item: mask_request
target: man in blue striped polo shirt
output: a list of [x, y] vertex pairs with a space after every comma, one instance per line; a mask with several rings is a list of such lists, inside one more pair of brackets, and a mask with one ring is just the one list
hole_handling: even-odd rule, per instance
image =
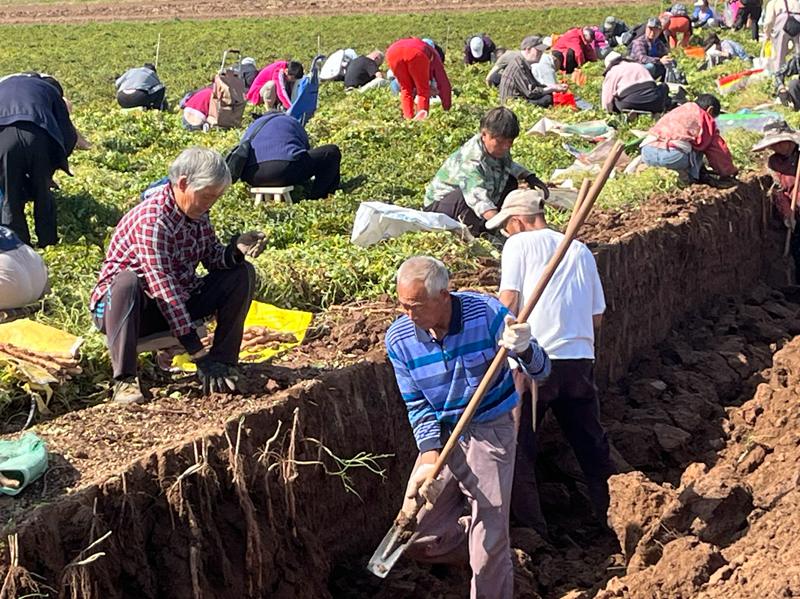
[[[498, 344], [504, 346], [520, 369], [536, 380], [546, 378], [550, 368], [548, 356], [531, 336], [529, 323], [515, 324], [507, 309], [493, 297], [469, 292], [449, 293], [449, 274], [442, 261], [420, 255], [404, 262], [397, 274], [397, 299], [405, 315], [393, 322], [386, 335], [386, 345], [420, 453], [408, 484], [403, 511], [412, 505], [418, 493], [429, 503], [419, 513], [416, 540], [407, 548], [407, 554], [422, 561], [453, 563], [463, 560], [468, 548], [472, 577], [471, 598], [511, 598], [513, 594], [513, 572], [509, 542], [509, 511], [515, 458], [516, 428], [512, 412], [518, 401], [510, 368], [504, 364], [485, 394], [472, 422], [460, 439], [438, 479], [431, 484], [424, 484], [440, 451], [495, 356]], [[461, 518], [466, 501], [469, 505], [470, 517]]]

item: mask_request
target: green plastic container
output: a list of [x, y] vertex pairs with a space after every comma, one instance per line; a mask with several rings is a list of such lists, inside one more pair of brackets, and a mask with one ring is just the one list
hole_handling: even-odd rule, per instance
[[17, 488], [0, 486], [0, 493], [13, 496], [17, 495], [46, 471], [48, 458], [45, 444], [43, 440], [33, 433], [27, 433], [16, 440], [0, 440], [0, 472], [7, 478], [18, 480], [21, 485]]

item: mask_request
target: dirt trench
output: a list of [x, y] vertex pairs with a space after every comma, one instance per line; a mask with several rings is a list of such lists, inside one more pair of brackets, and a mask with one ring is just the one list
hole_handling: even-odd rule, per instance
[[[0, 501], [5, 533], [15, 533], [19, 549], [17, 564], [4, 553], [5, 587], [0, 597], [15, 597], [38, 589], [53, 596], [92, 598], [143, 597], [464, 597], [469, 573], [461, 569], [424, 568], [402, 561], [383, 584], [363, 574], [362, 565], [392, 520], [415, 448], [391, 370], [381, 352], [371, 348], [393, 313], [387, 304], [345, 309], [301, 354], [254, 374], [249, 396], [200, 399], [191, 396], [168, 397], [141, 408], [122, 410], [106, 405], [74, 413], [37, 427], [55, 456], [49, 473], [17, 499]], [[673, 198], [654, 198], [639, 211], [621, 215], [597, 214], [584, 234], [597, 254], [609, 306], [598, 355], [604, 417], [620, 470], [644, 473], [621, 475], [614, 485], [616, 501], [624, 490], [651, 489], [656, 498], [674, 491], [688, 467], [713, 472], [733, 443], [752, 443], [752, 437], [736, 437], [735, 410], [766, 379], [774, 351], [799, 331], [800, 293], [761, 283], [785, 277], [779, 254], [783, 232], [770, 228], [763, 179], [755, 178], [732, 192], [707, 191]], [[514, 531], [518, 597], [594, 596], [693, 596], [676, 594], [634, 595], [634, 576], [658, 567], [671, 553], [652, 551], [678, 541], [702, 544], [723, 538], [703, 536], [686, 514], [666, 520], [674, 537], [657, 536], [647, 525], [659, 521], [660, 512], [645, 522], [628, 521], [640, 511], [611, 510], [619, 541], [592, 528], [578, 468], [551, 421], [545, 421], [541, 467], [542, 499], [550, 523], [570, 541], [562, 547], [549, 546], [529, 531]], [[392, 454], [376, 461], [384, 476], [349, 461], [348, 481], [341, 478], [342, 465], [328, 451], [342, 459]], [[735, 510], [747, 514], [724, 537], [728, 547], [748, 527], [748, 500], [737, 490]], [[333, 362], [339, 347], [353, 364], [340, 369], [306, 369], [324, 354]], [[726, 566], [716, 558], [701, 571], [712, 573], [737, 561], [726, 557]], [[755, 508], [768, 514], [772, 500], [751, 495]], [[659, 507], [665, 503], [646, 495], [641, 502]], [[646, 558], [631, 563], [640, 545]], [[479, 282], [492, 283], [491, 273], [483, 272]]]

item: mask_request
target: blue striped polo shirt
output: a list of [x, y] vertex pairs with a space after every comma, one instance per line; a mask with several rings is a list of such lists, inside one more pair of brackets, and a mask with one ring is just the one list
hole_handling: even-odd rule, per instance
[[[454, 427], [495, 356], [504, 325], [504, 317], [510, 312], [494, 297], [470, 292], [450, 293], [452, 304], [451, 324], [447, 333], [441, 340], [434, 339], [429, 333], [416, 326], [408, 316], [401, 316], [388, 329], [385, 339], [388, 356], [394, 368], [399, 389], [406, 404], [410, 421], [419, 450], [423, 452], [441, 448], [443, 432], [447, 434]], [[505, 363], [488, 390], [473, 418], [474, 422], [489, 422], [514, 408], [518, 400], [510, 368]], [[549, 359], [543, 349], [533, 341], [531, 364], [519, 364], [535, 380], [546, 377], [550, 369]]]

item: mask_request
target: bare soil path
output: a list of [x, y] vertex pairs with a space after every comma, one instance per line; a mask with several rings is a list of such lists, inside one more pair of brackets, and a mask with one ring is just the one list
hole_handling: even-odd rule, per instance
[[[123, 0], [117, 2], [97, 1], [80, 2], [22, 3], [13, 0], [0, 3], [0, 24], [31, 23], [67, 23], [121, 21], [146, 21], [178, 18], [187, 19], [207, 19], [225, 17], [269, 16], [273, 15], [290, 16], [300, 16], [404, 13], [438, 11], [461, 11], [511, 9], [591, 7], [596, 5], [584, 0], [539, 0], [535, 3], [521, 0], [446, 0], [435, 2], [428, 0], [411, 0], [402, 2], [397, 0], [244, 0], [234, 4], [217, 0], [198, 2], [191, 0], [150, 0], [142, 2]], [[605, 6], [642, 5], [653, 3], [646, 0], [606, 0]]]

